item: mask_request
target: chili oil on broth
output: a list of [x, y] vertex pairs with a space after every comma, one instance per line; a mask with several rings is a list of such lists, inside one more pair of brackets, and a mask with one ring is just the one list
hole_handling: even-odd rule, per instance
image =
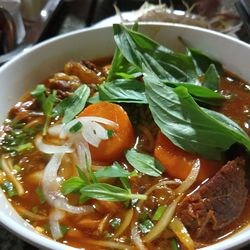
[[[104, 201], [90, 200], [85, 203], [92, 205], [96, 208], [95, 212], [87, 215], [73, 215], [67, 214], [59, 223], [67, 230], [63, 238], [58, 241], [72, 246], [91, 250], [94, 249], [107, 249], [104, 247], [97, 247], [92, 244], [90, 239], [101, 240], [112, 240], [118, 227], [112, 226], [112, 222], [116, 220], [123, 220], [129, 209], [121, 202], [110, 202]], [[50, 207], [47, 202], [41, 203], [36, 190], [41, 187], [41, 178], [42, 172], [50, 157], [33, 148], [32, 149], [14, 157], [13, 165], [18, 165], [22, 168], [17, 177], [24, 187], [25, 193], [23, 196], [15, 196], [8, 199], [17, 210], [22, 207], [29, 211], [48, 218]], [[246, 125], [248, 121], [249, 113], [250, 101], [246, 83], [226, 71], [226, 75], [222, 78], [220, 92], [228, 94], [232, 97], [224, 103], [218, 110], [236, 121], [249, 133], [249, 129]], [[142, 113], [145, 119], [144, 121], [136, 125], [135, 129], [137, 138], [137, 143], [133, 146], [143, 152], [152, 154], [155, 143], [156, 130], [154, 124], [147, 125], [148, 121], [145, 116], [145, 112], [138, 109], [138, 113]], [[169, 194], [160, 189], [156, 192], [153, 192], [145, 202], [137, 216], [139, 220], [146, 214], [151, 218], [157, 207], [165, 204], [167, 200], [171, 199]], [[151, 187], [161, 180], [168, 178], [166, 173], [161, 177], [154, 178], [143, 174], [130, 178], [132, 192], [144, 193]], [[238, 219], [225, 229], [218, 232], [217, 238], [220, 239], [233, 233], [249, 223], [250, 217], [248, 210], [250, 205], [248, 197], [248, 201], [244, 211]], [[27, 117], [30, 106], [28, 105], [16, 110], [17, 106], [20, 107], [20, 103], [9, 112], [11, 119], [18, 117], [18, 119], [25, 121], [26, 125], [33, 122], [34, 124], [44, 122], [44, 117], [38, 115], [31, 119]], [[76, 175], [76, 171], [75, 167], [76, 163], [74, 157], [66, 154], [59, 171], [59, 175], [62, 180], [69, 178], [69, 176]], [[167, 249], [166, 243], [170, 245], [170, 240], [174, 235], [166, 235], [170, 232], [165, 231], [158, 240], [147, 244], [148, 249]], [[23, 215], [24, 219], [33, 225], [36, 230], [48, 236], [51, 236], [48, 228], [48, 219], [33, 220]], [[104, 72], [109, 66], [110, 58], [98, 60], [94, 62], [99, 70]], [[129, 245], [131, 244], [130, 237], [129, 226], [117, 241]], [[77, 205], [79, 196], [71, 193], [68, 197], [71, 204]], [[126, 169], [131, 170], [129, 164], [122, 159], [117, 159]], [[21, 103], [27, 103], [32, 101], [33, 97], [26, 95], [25, 99], [21, 99]], [[32, 112], [40, 112], [39, 107], [30, 105]], [[137, 112], [131, 104], [127, 106], [128, 113], [132, 110]], [[213, 243], [214, 242], [197, 243], [197, 246], [202, 246]], [[48, 138], [46, 143], [55, 142], [54, 138]], [[190, 192], [197, 188], [197, 185], [193, 185]], [[113, 184], [118, 184], [118, 181], [109, 180]], [[5, 126], [2, 131], [4, 131], [9, 128]], [[49, 79], [44, 82], [47, 86]], [[51, 121], [56, 124], [57, 120]], [[101, 229], [100, 224], [104, 226]], [[92, 86], [94, 90], [96, 86]]]

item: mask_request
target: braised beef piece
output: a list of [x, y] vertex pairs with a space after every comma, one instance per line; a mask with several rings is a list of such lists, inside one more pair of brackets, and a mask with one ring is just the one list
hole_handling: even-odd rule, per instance
[[248, 191], [246, 187], [246, 181], [244, 168], [245, 162], [243, 159], [238, 157], [234, 160], [227, 162], [227, 164], [222, 167], [218, 173], [198, 189], [186, 197], [184, 199], [178, 208], [177, 214], [178, 215], [193, 237], [197, 240], [206, 242], [206, 241], [214, 239], [217, 231], [228, 225], [240, 216], [245, 206]]

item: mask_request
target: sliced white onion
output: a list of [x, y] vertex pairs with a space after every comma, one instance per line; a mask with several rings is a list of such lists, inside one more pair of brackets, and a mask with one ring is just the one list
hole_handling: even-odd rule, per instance
[[64, 217], [65, 213], [62, 211], [58, 209], [53, 209], [50, 211], [49, 218], [49, 222], [51, 234], [53, 238], [53, 239], [57, 240], [63, 237], [60, 226], [59, 221], [60, 220]]
[[101, 142], [101, 140], [97, 135], [95, 132], [92, 127], [92, 122], [86, 122], [84, 126], [84, 129], [82, 129], [82, 135], [83, 137], [87, 142], [95, 147], [98, 147], [100, 142]]
[[110, 120], [104, 118], [93, 116], [87, 116], [85, 117], [79, 117], [71, 121], [65, 125], [61, 131], [60, 136], [60, 138], [65, 138], [69, 133], [69, 129], [79, 122], [81, 122], [83, 126], [83, 129], [87, 129], [84, 127], [90, 122], [96, 122], [112, 126], [113, 127], [118, 127], [118, 124]]
[[79, 207], [70, 205], [67, 200], [67, 199], [60, 191], [60, 187], [58, 182], [57, 181], [57, 173], [61, 163], [63, 156], [63, 154], [54, 154], [48, 163], [45, 168], [43, 177], [42, 182], [43, 192], [47, 201], [52, 207], [56, 208], [72, 213], [76, 214], [83, 213], [89, 213], [95, 210], [93, 208], [92, 206], [83, 206]]
[[48, 131], [48, 135], [49, 134], [53, 136], [59, 136], [64, 126], [63, 124], [59, 124], [61, 125], [56, 125], [49, 127]]
[[57, 145], [45, 144], [43, 141], [42, 136], [38, 135], [35, 139], [35, 144], [38, 149], [42, 152], [48, 154], [55, 154], [68, 153], [72, 153], [73, 151], [74, 150], [70, 147], [66, 145], [58, 146]]
[[100, 140], [105, 140], [109, 138], [107, 132], [107, 130], [101, 126], [101, 125], [96, 122], [91, 122], [92, 128], [95, 132], [98, 138], [102, 139]]
[[135, 245], [137, 249], [142, 250], [147, 250], [146, 246], [144, 245], [140, 236], [140, 233], [136, 224], [132, 229], [131, 232], [131, 238]]
[[194, 163], [190, 172], [188, 176], [182, 183], [179, 187], [174, 190], [176, 194], [177, 193], [178, 194], [186, 192], [193, 184], [196, 180], [199, 173], [200, 167], [200, 161], [198, 158]]
[[144, 237], [143, 241], [146, 242], [150, 242], [154, 240], [160, 236], [160, 235], [165, 229], [168, 225], [172, 219], [174, 215], [177, 205], [180, 200], [182, 196], [178, 196], [175, 200], [171, 201], [173, 202], [168, 206], [160, 219], [157, 223], [148, 234]]
[[77, 156], [78, 161], [78, 165], [82, 168], [83, 172], [87, 174], [87, 168], [86, 170], [87, 164], [91, 165], [92, 159], [91, 160], [91, 155], [88, 144], [84, 141], [80, 141], [76, 146]]

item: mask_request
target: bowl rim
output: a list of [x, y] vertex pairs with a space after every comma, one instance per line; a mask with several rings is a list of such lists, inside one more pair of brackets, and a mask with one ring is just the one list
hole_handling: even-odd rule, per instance
[[[70, 249], [74, 250], [78, 249], [53, 240], [34, 231], [32, 231], [17, 222], [4, 213], [1, 212], [0, 224], [9, 231], [14, 234], [21, 238], [27, 242], [33, 245], [47, 249], [54, 249], [63, 250]], [[104, 26], [95, 26], [81, 29], [73, 31], [53, 37], [33, 46], [33, 47], [26, 49], [21, 53], [0, 67], [0, 74], [17, 62], [28, 55], [34, 51], [47, 46], [47, 44], [54, 43], [72, 36], [76, 36], [86, 32], [110, 29], [112, 28], [112, 24]], [[198, 27], [184, 24], [179, 24], [164, 22], [139, 22], [139, 26], [155, 26], [172, 27], [183, 28], [189, 30], [193, 30], [209, 34], [220, 37], [238, 44], [246, 48], [246, 49], [250, 49], [250, 44], [247, 43], [236, 38], [219, 32]], [[202, 250], [208, 250], [231, 249], [237, 247], [242, 246], [250, 242], [249, 232], [247, 232], [237, 236], [237, 241], [230, 241], [230, 237], [226, 238], [215, 244], [207, 247], [202, 248]], [[126, 27], [132, 25], [132, 23], [125, 23]], [[5, 196], [0, 189], [0, 197]], [[14, 208], [10, 205], [14, 210]]]

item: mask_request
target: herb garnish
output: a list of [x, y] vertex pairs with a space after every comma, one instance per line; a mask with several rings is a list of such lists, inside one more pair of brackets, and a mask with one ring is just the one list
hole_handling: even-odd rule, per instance
[[32, 96], [36, 97], [37, 100], [41, 107], [43, 112], [46, 117], [46, 120], [43, 129], [43, 135], [46, 135], [47, 133], [48, 127], [50, 123], [50, 121], [52, 117], [52, 111], [55, 104], [57, 100], [56, 95], [56, 91], [53, 91], [52, 94], [48, 94], [48, 96], [46, 96], [46, 91], [47, 91], [46, 87], [42, 84], [39, 84], [31, 93]]
[[70, 121], [78, 114], [82, 111], [86, 104], [86, 102], [90, 94], [90, 90], [88, 86], [84, 84], [80, 86], [77, 90], [69, 96], [61, 101], [61, 102], [57, 104], [53, 111], [53, 116], [57, 116], [58, 115], [63, 117], [62, 121], [63, 123], [67, 123]]
[[103, 200], [116, 202], [117, 201], [125, 201], [133, 199], [140, 199], [145, 200], [147, 196], [146, 195], [138, 194], [133, 194], [129, 192], [129, 190], [121, 188], [117, 186], [112, 185], [105, 183], [95, 183], [83, 187], [80, 191], [81, 193], [81, 199], [82, 197], [86, 197], [96, 199]]
[[230, 146], [237, 142], [246, 146], [249, 151], [250, 149], [250, 140], [247, 134], [234, 122], [225, 116], [217, 112], [202, 108], [200, 108], [190, 95], [185, 87], [181, 86], [173, 89], [163, 84], [156, 78], [152, 76], [145, 76], [144, 78], [146, 89], [146, 93], [148, 100], [150, 109], [153, 116], [154, 120], [164, 134], [176, 145], [186, 151], [202, 155], [207, 158], [216, 159], [221, 159], [221, 153], [229, 149]]
[[149, 155], [142, 153], [137, 152], [135, 149], [130, 149], [132, 150], [128, 150], [125, 155], [129, 163], [137, 170], [142, 173], [152, 176], [161, 176], [162, 172], [163, 174], [163, 169], [160, 165], [156, 160], [155, 158]]
[[[72, 193], [80, 193], [80, 202], [83, 202], [91, 198], [96, 199], [112, 201], [127, 201], [131, 199], [146, 199], [146, 195], [136, 194], [132, 194], [129, 185], [128, 181], [128, 177], [136, 175], [136, 172], [129, 172], [123, 169], [119, 163], [115, 162], [113, 165], [105, 167], [93, 173], [89, 166], [87, 166], [87, 171], [90, 178], [88, 178], [84, 172], [78, 167], [77, 168], [79, 176], [74, 176], [63, 182], [61, 190], [62, 190], [62, 193], [66, 195]], [[126, 186], [123, 188], [116, 186], [104, 183], [99, 183], [98, 180], [100, 178], [106, 178], [104, 177], [115, 178], [120, 178], [122, 184]]]
[[[114, 34], [114, 38], [118, 48], [126, 59], [133, 65], [139, 68], [143, 74], [152, 74], [158, 77], [163, 82], [169, 86], [174, 87], [182, 85], [191, 85], [191, 87], [187, 87], [190, 94], [199, 102], [211, 105], [219, 105], [221, 100], [225, 99], [223, 96], [208, 89], [202, 86], [199, 80], [200, 76], [197, 72], [197, 68], [191, 56], [174, 52], [140, 33], [133, 31], [119, 24], [113, 24]], [[210, 63], [217, 63], [210, 59]], [[210, 65], [209, 63], [206, 69], [207, 70]]]
[[1, 142], [1, 147], [12, 156], [15, 156], [33, 148], [33, 145], [31, 141], [32, 140], [34, 135], [40, 131], [41, 131], [42, 127], [41, 126], [37, 126], [33, 128], [26, 128], [25, 125], [27, 124], [20, 122], [13, 121], [8, 123], [4, 124], [10, 128], [9, 131], [6, 131], [4, 136]]
[[114, 162], [111, 166], [108, 166], [96, 171], [94, 174], [95, 174], [96, 178], [106, 178], [104, 177], [110, 178], [123, 177], [136, 176], [136, 172], [129, 172], [123, 169], [119, 163], [118, 162]]
[[121, 103], [139, 103], [143, 104], [147, 103], [147, 100], [145, 94], [145, 88], [144, 83], [134, 79], [118, 79], [111, 82], [107, 82], [102, 84], [98, 87], [99, 96], [100, 100], [105, 101]]

